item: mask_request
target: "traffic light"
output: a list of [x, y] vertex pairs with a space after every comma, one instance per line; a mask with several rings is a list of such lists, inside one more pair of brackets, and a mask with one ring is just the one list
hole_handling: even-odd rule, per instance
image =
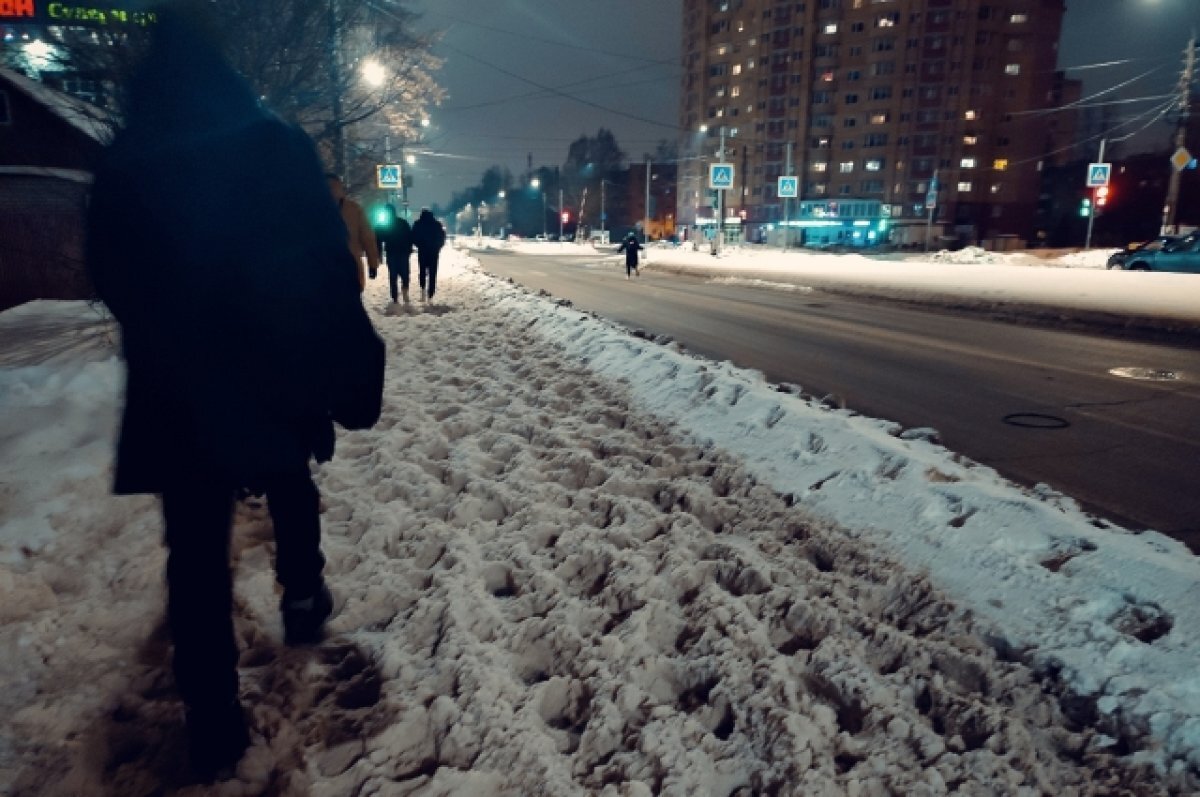
[[377, 206], [372, 211], [372, 216], [373, 226], [377, 229], [386, 229], [390, 227], [392, 219], [389, 210], [386, 206]]
[[569, 222], [569, 212], [563, 211], [561, 214], [561, 220], [564, 224]]
[[1096, 189], [1096, 208], [1103, 208], [1107, 203], [1109, 196], [1110, 190], [1108, 186], [1101, 186]]
[[1091, 199], [1086, 197], [1081, 200], [1079, 212], [1080, 217], [1087, 217], [1091, 215], [1092, 204]]

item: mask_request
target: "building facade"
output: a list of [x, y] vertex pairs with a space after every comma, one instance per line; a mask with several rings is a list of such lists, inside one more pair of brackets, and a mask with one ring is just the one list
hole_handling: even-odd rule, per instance
[[[716, 219], [707, 173], [724, 143], [724, 161], [735, 168], [734, 184], [723, 196], [725, 224], [741, 227], [740, 238], [762, 240], [786, 220], [794, 228], [802, 201], [878, 201], [886, 210], [893, 242], [922, 240], [933, 200], [936, 231], [963, 243], [1032, 238], [1041, 164], [1055, 142], [1050, 109], [1062, 94], [1062, 76], [1055, 73], [1064, 2], [1058, 0], [683, 0], [683, 61], [678, 221], [681, 226], [703, 227]], [[777, 197], [777, 178], [791, 174], [798, 178], [798, 199], [786, 201]]]

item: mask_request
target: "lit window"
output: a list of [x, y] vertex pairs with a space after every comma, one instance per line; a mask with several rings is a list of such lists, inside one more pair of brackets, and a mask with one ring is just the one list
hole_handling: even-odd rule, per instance
[[747, 61], [747, 65], [746, 65], [748, 69], [753, 69], [755, 66], [755, 59], [750, 57]]
[[852, 173], [854, 170], [854, 162], [841, 162], [839, 165], [839, 169], [840, 173]]
[[866, 171], [877, 172], [882, 169], [882, 161], [877, 159], [873, 159], [865, 161], [865, 167]]
[[961, 193], [966, 193], [972, 191], [972, 183], [967, 181], [957, 183], [957, 190]]
[[1001, 184], [993, 184], [990, 189], [992, 194], [998, 194], [1001, 190]]
[[964, 114], [964, 118], [969, 121], [977, 120], [977, 112], [974, 110], [967, 110]]
[[736, 97], [740, 96], [740, 86], [734, 86], [731, 90], [731, 96]]
[[740, 64], [733, 65], [731, 70], [731, 74], [736, 75], [741, 74], [742, 70], [742, 65]]
[[967, 169], [976, 167], [976, 159], [973, 157], [965, 157], [961, 159], [960, 164], [961, 168]]
[[1008, 159], [996, 159], [993, 163], [993, 169], [997, 171], [1003, 171], [1007, 170], [1009, 163]]
[[1020, 74], [1020, 64], [1007, 64], [1005, 67], [1005, 74], [1011, 76], [1015, 76]]
[[723, 117], [725, 114], [725, 108], [721, 108], [716, 110], [715, 115], [717, 117]]
[[1010, 15], [1009, 23], [1014, 24], [1022, 24], [1028, 21], [1028, 15], [1025, 13], [1014, 13]]
[[727, 54], [729, 49], [727, 45], [722, 45], [718, 47], [717, 53], [722, 56]]
[[757, 42], [757, 37], [751, 37], [748, 42], [749, 46], [756, 46]]
[[822, 80], [825, 82], [832, 82], [834, 79], [834, 72], [831, 70], [822, 73]]
[[888, 114], [885, 112], [880, 112], [872, 115], [870, 121], [871, 125], [882, 125], [887, 123], [888, 119]]
[[974, 135], [965, 135], [963, 138], [963, 144], [969, 146], [975, 146], [978, 142], [978, 137]]
[[836, 34], [838, 30], [838, 23], [827, 23], [823, 28], [823, 33], [828, 34]]
[[827, 172], [829, 164], [824, 162], [814, 162], [811, 166], [812, 170], [816, 172]]

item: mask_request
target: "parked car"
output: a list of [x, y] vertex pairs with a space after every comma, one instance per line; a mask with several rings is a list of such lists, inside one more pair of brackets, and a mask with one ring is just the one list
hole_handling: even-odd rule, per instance
[[1131, 253], [1123, 267], [1127, 270], [1136, 271], [1158, 271], [1196, 273], [1200, 275], [1200, 232], [1195, 232], [1165, 243], [1158, 250], [1135, 251]]
[[1130, 243], [1125, 249], [1113, 253], [1107, 260], [1107, 269], [1126, 269], [1130, 257], [1137, 253], [1142, 253], [1158, 251], [1166, 244], [1176, 241], [1183, 236], [1161, 235], [1147, 241]]

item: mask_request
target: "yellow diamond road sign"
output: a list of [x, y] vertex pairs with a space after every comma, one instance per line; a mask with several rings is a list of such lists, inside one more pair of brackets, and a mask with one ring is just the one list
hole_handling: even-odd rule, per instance
[[1171, 157], [1170, 160], [1176, 171], [1181, 171], [1187, 167], [1192, 161], [1192, 156], [1186, 148], [1180, 146]]

